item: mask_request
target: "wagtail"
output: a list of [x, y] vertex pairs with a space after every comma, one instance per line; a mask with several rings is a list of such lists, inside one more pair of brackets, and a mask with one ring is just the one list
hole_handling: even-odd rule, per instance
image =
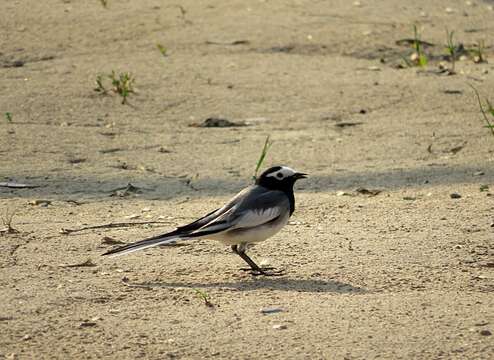
[[293, 186], [298, 179], [306, 178], [306, 174], [297, 172], [287, 166], [275, 166], [264, 171], [256, 180], [255, 184], [245, 188], [223, 206], [187, 225], [181, 226], [171, 232], [149, 238], [116, 248], [105, 253], [103, 255], [117, 256], [160, 245], [168, 244], [181, 240], [210, 239], [219, 241], [226, 245], [230, 245], [233, 251], [237, 254], [248, 264], [253, 275], [275, 275], [266, 271], [271, 268], [261, 268], [245, 253], [248, 247], [265, 240], [277, 233], [286, 225], [295, 208], [295, 200], [293, 190]]

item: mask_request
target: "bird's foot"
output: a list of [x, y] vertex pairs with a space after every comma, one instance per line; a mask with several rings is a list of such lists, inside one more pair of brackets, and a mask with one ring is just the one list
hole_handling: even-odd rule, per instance
[[273, 267], [264, 267], [255, 269], [249, 268], [242, 268], [239, 270], [249, 272], [253, 276], [281, 276], [285, 274], [284, 270], [282, 269], [277, 269]]

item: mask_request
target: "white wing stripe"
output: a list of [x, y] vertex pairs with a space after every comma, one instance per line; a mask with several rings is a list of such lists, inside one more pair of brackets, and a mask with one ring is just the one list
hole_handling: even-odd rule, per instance
[[247, 211], [243, 214], [236, 220], [231, 228], [246, 228], [255, 227], [266, 223], [274, 219], [279, 216], [281, 212], [279, 207], [274, 207], [272, 208], [263, 209], [255, 210], [251, 210]]

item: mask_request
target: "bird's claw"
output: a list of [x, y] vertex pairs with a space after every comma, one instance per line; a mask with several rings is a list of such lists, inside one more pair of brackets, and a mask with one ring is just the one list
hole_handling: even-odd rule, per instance
[[273, 267], [263, 267], [258, 269], [246, 268], [242, 268], [239, 270], [249, 272], [253, 276], [281, 276], [285, 274], [283, 269], [277, 269]]

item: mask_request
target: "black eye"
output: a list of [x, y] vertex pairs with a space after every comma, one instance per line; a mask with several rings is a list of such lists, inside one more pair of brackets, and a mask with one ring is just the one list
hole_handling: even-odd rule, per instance
[[275, 176], [278, 176], [276, 177], [280, 179], [283, 178], [283, 175], [280, 173], [279, 173]]

